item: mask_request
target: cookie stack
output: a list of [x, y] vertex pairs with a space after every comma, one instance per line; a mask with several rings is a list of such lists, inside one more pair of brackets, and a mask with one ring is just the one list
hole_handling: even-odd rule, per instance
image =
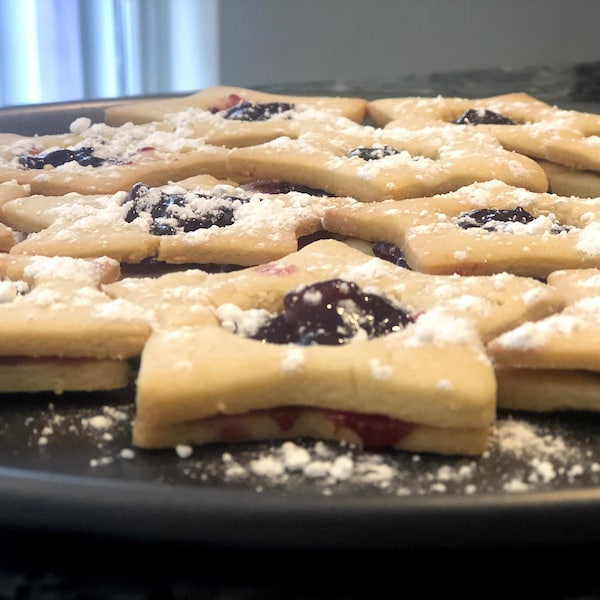
[[277, 96], [243, 88], [214, 87], [186, 97], [117, 104], [107, 109], [103, 124], [81, 117], [63, 134], [28, 137], [0, 133], [0, 391], [17, 392], [114, 389], [133, 384], [136, 415], [132, 425], [133, 444], [146, 448], [250, 440], [307, 437], [345, 441], [371, 448], [474, 455], [484, 453], [498, 407], [527, 410], [596, 410], [600, 405], [596, 382], [600, 368], [596, 331], [600, 326], [600, 191], [600, 115], [561, 110], [522, 93], [488, 98], [388, 98], [369, 102], [361, 98]]

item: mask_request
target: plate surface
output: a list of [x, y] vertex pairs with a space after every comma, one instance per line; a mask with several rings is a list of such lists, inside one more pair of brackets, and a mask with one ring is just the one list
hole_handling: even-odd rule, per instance
[[[133, 389], [114, 394], [3, 395], [0, 416], [0, 526], [31, 532], [87, 534], [141, 541], [190, 542], [219, 546], [266, 548], [387, 548], [526, 545], [533, 543], [600, 542], [600, 414], [533, 415], [501, 413], [487, 454], [478, 459], [441, 457], [393, 452], [375, 454], [333, 444], [298, 442], [310, 455], [311, 477], [293, 470], [281, 459], [283, 445], [266, 443], [200, 448], [145, 452], [131, 447], [130, 428], [134, 398]], [[103, 108], [112, 101], [101, 101], [0, 109], [0, 130], [26, 134], [62, 132], [79, 115], [101, 121]], [[352, 87], [337, 93], [357, 93]]]

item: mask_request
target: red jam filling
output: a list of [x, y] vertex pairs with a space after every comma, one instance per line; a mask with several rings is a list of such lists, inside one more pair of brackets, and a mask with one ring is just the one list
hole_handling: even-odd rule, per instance
[[[254, 411], [249, 414], [267, 414], [274, 420], [282, 431], [290, 431], [301, 416], [307, 411], [317, 412], [333, 423], [336, 432], [342, 429], [352, 430], [358, 437], [365, 448], [375, 450], [393, 447], [416, 428], [416, 424], [382, 415], [328, 409], [287, 406], [261, 411]], [[244, 435], [244, 429], [236, 416], [228, 417], [228, 423], [222, 427], [220, 431], [223, 441], [234, 442], [248, 439], [248, 434]]]

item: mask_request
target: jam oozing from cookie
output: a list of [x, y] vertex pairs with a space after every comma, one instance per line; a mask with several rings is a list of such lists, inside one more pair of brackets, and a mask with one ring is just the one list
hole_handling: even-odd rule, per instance
[[348, 158], [357, 157], [365, 161], [378, 160], [388, 156], [398, 155], [400, 152], [391, 146], [385, 145], [384, 146], [374, 147], [358, 147], [353, 149], [348, 152]]
[[453, 122], [457, 124], [468, 125], [492, 124], [495, 125], [515, 125], [517, 123], [511, 119], [499, 113], [485, 109], [469, 109], [463, 113], [463, 114]]
[[255, 103], [244, 100], [227, 109], [223, 114], [223, 118], [228, 120], [249, 121], [266, 121], [277, 115], [287, 112], [293, 109], [295, 105], [285, 102]]
[[[150, 216], [151, 220], [149, 232], [154, 235], [174, 235], [179, 232], [189, 232], [201, 229], [207, 229], [213, 226], [224, 227], [231, 225], [235, 222], [234, 212], [235, 207], [249, 200], [233, 196], [214, 196], [197, 192], [191, 192], [184, 194], [169, 194], [159, 190], [150, 193], [151, 188], [138, 182], [130, 191], [126, 201], [129, 207], [125, 220], [129, 223], [142, 216]], [[195, 205], [197, 200], [207, 200], [203, 203], [205, 208], [199, 208]]]
[[[487, 208], [477, 209], [463, 213], [457, 217], [457, 225], [464, 229], [477, 228], [481, 228], [490, 231], [497, 231], [500, 227], [500, 223], [519, 223], [525, 225], [533, 221], [537, 218], [522, 207], [517, 207], [514, 209], [501, 209]], [[549, 233], [556, 234], [567, 231], [571, 228], [570, 227], [557, 223], [552, 223]]]
[[58, 149], [43, 154], [35, 155], [25, 155], [19, 156], [18, 161], [20, 165], [28, 169], [42, 169], [47, 166], [57, 167], [65, 164], [69, 162], [75, 162], [82, 166], [98, 167], [106, 163], [106, 159], [93, 155], [94, 148], [90, 147], [82, 147], [73, 150], [69, 149]]
[[416, 319], [408, 311], [396, 306], [381, 296], [363, 291], [356, 283], [337, 278], [311, 284], [288, 293], [284, 298], [284, 310], [258, 329], [253, 338], [272, 343], [310, 345], [314, 344], [333, 345], [345, 344], [361, 333], [371, 338], [401, 330]]
[[410, 268], [400, 248], [396, 244], [388, 242], [379, 241], [371, 242], [371, 246], [374, 256], [395, 264], [400, 267], [410, 269]]

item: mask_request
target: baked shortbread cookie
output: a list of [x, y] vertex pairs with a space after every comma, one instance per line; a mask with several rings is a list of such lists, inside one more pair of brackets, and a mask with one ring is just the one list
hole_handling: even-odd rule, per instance
[[600, 410], [600, 395], [597, 390], [600, 373], [600, 353], [597, 342], [600, 334], [600, 269], [578, 269], [555, 272], [548, 277], [549, 286], [557, 288], [568, 304], [563, 311], [535, 322], [528, 322], [493, 339], [488, 345], [488, 351], [497, 367], [499, 386], [498, 406], [509, 408], [540, 411], [551, 410]]
[[[314, 112], [333, 117], [342, 116], [361, 123], [366, 113], [367, 101], [361, 98], [322, 96], [300, 96], [273, 94], [240, 87], [224, 86], [213, 86], [190, 95], [137, 102], [120, 103], [105, 109], [105, 122], [113, 126], [119, 126], [129, 122], [139, 124], [162, 120], [175, 113], [180, 113], [182, 117], [209, 125], [213, 135], [220, 135], [231, 140], [248, 136], [245, 143], [259, 143], [280, 135], [292, 135], [296, 132], [295, 118], [314, 118]], [[238, 143], [226, 143], [231, 146]]]
[[578, 169], [600, 170], [600, 115], [556, 108], [523, 92], [476, 99], [438, 96], [434, 98], [414, 97], [380, 99], [370, 102], [368, 110], [369, 117], [378, 125], [386, 125], [392, 121], [409, 128], [460, 126], [462, 128], [482, 130], [496, 137], [504, 147], [534, 158], [544, 159]]
[[556, 269], [600, 266], [600, 200], [557, 196], [553, 194], [532, 192], [497, 181], [471, 184], [449, 193], [426, 198], [337, 207], [328, 210], [324, 218], [324, 227], [331, 232], [371, 241], [389, 242], [399, 247], [409, 267], [425, 273], [475, 275], [509, 272], [518, 275], [543, 278]]
[[328, 278], [351, 280], [364, 289], [374, 288], [385, 290], [386, 297], [416, 314], [433, 310], [441, 311], [451, 319], [468, 320], [484, 342], [523, 322], [539, 319], [560, 310], [564, 305], [563, 297], [556, 289], [536, 280], [505, 274], [471, 277], [429, 275], [402, 269], [337, 240], [319, 240], [279, 260], [231, 273], [208, 274], [197, 269], [167, 274], [153, 279], [133, 277], [104, 285], [103, 290], [111, 297], [137, 304], [145, 314], [153, 314], [155, 328], [203, 324], [214, 324], [218, 308], [224, 305], [233, 305], [244, 311], [258, 309], [276, 313], [282, 309], [281, 299], [289, 290]]
[[0, 181], [14, 181], [20, 184], [28, 184], [32, 194], [58, 195], [74, 192], [85, 194], [103, 194], [126, 190], [142, 179], [149, 185], [159, 185], [202, 173], [226, 178], [225, 166], [226, 148], [209, 144], [186, 126], [167, 122], [111, 127], [102, 123], [91, 124], [89, 119], [81, 118], [73, 122], [71, 133], [43, 136], [8, 136], [0, 137]]
[[265, 144], [232, 150], [228, 157], [228, 168], [231, 178], [276, 180], [309, 186], [337, 196], [350, 196], [364, 202], [417, 197], [447, 192], [477, 181], [497, 179], [513, 185], [536, 191], [547, 191], [547, 179], [543, 170], [535, 161], [516, 153], [507, 151], [491, 136], [458, 128], [421, 129], [417, 130], [393, 127], [382, 130], [357, 125], [339, 117], [335, 124], [317, 125], [306, 123], [299, 138], [281, 137]]
[[137, 183], [128, 193], [118, 193], [110, 197], [67, 195], [62, 198], [34, 196], [6, 203], [1, 209], [5, 220], [15, 228], [27, 232], [35, 231], [11, 249], [14, 254], [85, 257], [108, 256], [122, 262], [133, 263], [149, 258], [172, 264], [202, 264], [215, 263], [247, 266], [270, 261], [297, 250], [298, 238], [320, 230], [322, 213], [328, 205], [345, 203], [343, 199], [334, 199], [293, 191], [280, 194], [261, 193], [228, 184], [207, 176], [200, 176], [156, 188]]
[[129, 371], [128, 358], [139, 355], [150, 332], [150, 325], [135, 306], [122, 301], [114, 301], [99, 290], [100, 285], [115, 280], [119, 275], [119, 264], [109, 259], [99, 259], [92, 261], [65, 258], [19, 257], [3, 254], [0, 258], [0, 392], [29, 392], [52, 391], [57, 394], [67, 391], [111, 390], [126, 387], [129, 383]]
[[549, 191], [558, 195], [567, 196], [575, 196], [585, 198], [596, 198], [600, 197], [600, 171], [586, 171], [575, 169], [547, 161], [538, 161], [540, 165], [544, 170], [548, 179], [549, 187]]
[[120, 360], [139, 355], [149, 332], [150, 326], [133, 304], [111, 299], [99, 289], [100, 284], [116, 280], [119, 274], [119, 264], [106, 258], [89, 261], [82, 259], [14, 256], [9, 254], [0, 254], [0, 356], [114, 359]]
[[[308, 436], [347, 440], [373, 447], [391, 446], [418, 451], [477, 454], [485, 448], [487, 429], [494, 412], [495, 383], [489, 380], [485, 356], [477, 350], [482, 339], [487, 339], [525, 319], [541, 317], [560, 306], [560, 296], [548, 286], [537, 281], [505, 275], [481, 277], [430, 276], [401, 269], [335, 240], [321, 240], [277, 261], [228, 274], [199, 274], [195, 271], [166, 275], [153, 280], [129, 279], [103, 286], [109, 296], [135, 302], [155, 317], [153, 333], [143, 353], [137, 388], [134, 443], [143, 447], [163, 447], [183, 443], [197, 444], [218, 441]], [[385, 437], [369, 436], [378, 421]], [[378, 313], [367, 317], [359, 313], [365, 307]], [[171, 382], [169, 393], [158, 381]], [[389, 328], [387, 336], [375, 337]]]

